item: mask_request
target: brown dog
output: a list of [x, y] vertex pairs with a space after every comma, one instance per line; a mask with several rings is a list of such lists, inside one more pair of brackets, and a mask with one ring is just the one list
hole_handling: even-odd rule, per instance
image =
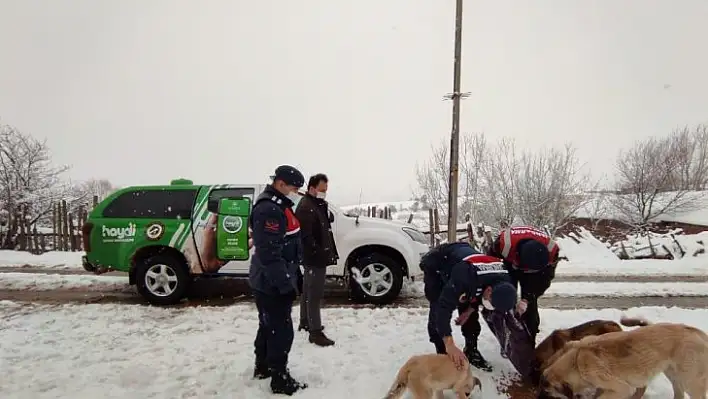
[[[622, 327], [617, 322], [609, 320], [594, 320], [566, 329], [559, 329], [555, 330], [544, 339], [535, 349], [535, 355], [534, 366], [536, 370], [541, 371], [547, 367], [552, 356], [562, 349], [566, 343], [573, 341], [577, 341], [585, 337], [590, 336], [602, 335], [611, 332], [623, 331]], [[620, 320], [621, 324], [628, 327], [639, 326], [644, 326], [649, 324], [646, 320], [639, 318], [629, 318], [623, 316]]]
[[[539, 386], [542, 373], [551, 363], [551, 360], [555, 360], [554, 355], [559, 354], [562, 348], [568, 343], [573, 341], [577, 341], [589, 336], [597, 336], [613, 332], [623, 331], [622, 327], [617, 322], [609, 320], [594, 320], [566, 329], [559, 329], [555, 330], [538, 345], [535, 350], [535, 356], [533, 369], [530, 376], [533, 386]], [[649, 322], [641, 318], [631, 318], [623, 316], [620, 320], [621, 325], [629, 327], [640, 326], [647, 326]], [[637, 390], [637, 394], [632, 398], [637, 399], [642, 397], [646, 387]]]
[[406, 389], [410, 390], [414, 399], [422, 399], [443, 398], [443, 390], [450, 389], [455, 391], [458, 399], [467, 399], [476, 386], [482, 387], [480, 380], [471, 374], [468, 362], [462, 370], [457, 369], [455, 365], [446, 355], [438, 354], [426, 354], [411, 357], [400, 369], [389, 391], [384, 399], [398, 399], [402, 397]]
[[590, 336], [577, 341], [567, 343], [564, 348], [549, 360], [550, 364], [543, 372], [539, 398], [573, 398], [575, 394], [592, 389], [601, 391], [599, 399], [624, 399], [636, 394], [637, 389], [644, 387], [657, 375], [663, 372], [673, 385], [674, 399], [683, 399], [685, 392], [695, 399], [705, 399], [708, 388], [708, 335], [699, 329], [681, 324], [659, 323], [649, 325], [629, 331], [613, 332], [597, 336]]

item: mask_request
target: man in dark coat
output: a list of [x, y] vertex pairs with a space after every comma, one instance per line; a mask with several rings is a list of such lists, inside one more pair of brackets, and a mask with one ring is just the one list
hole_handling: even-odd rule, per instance
[[309, 342], [322, 347], [330, 346], [335, 343], [324, 334], [321, 318], [321, 300], [323, 296], [326, 277], [326, 266], [337, 264], [338, 257], [329, 215], [328, 205], [325, 199], [328, 186], [328, 177], [323, 174], [316, 174], [309, 179], [307, 193], [297, 205], [296, 216], [300, 222], [303, 252], [304, 281], [300, 301], [300, 324], [298, 330], [304, 329], [309, 332]]
[[273, 177], [273, 181], [255, 201], [250, 220], [255, 253], [252, 257], [249, 272], [249, 282], [254, 295], [259, 317], [259, 325], [255, 341], [255, 362], [254, 377], [260, 379], [272, 378], [270, 384], [273, 393], [291, 395], [307, 386], [292, 378], [287, 367], [289, 353], [291, 349], [294, 336], [294, 328], [291, 314], [293, 302], [297, 295], [297, 281], [302, 252], [299, 234], [299, 223], [292, 210], [293, 202], [291, 198], [297, 195], [297, 190], [304, 185], [304, 177], [295, 167], [284, 165], [277, 168]]
[[[425, 295], [430, 304], [428, 327], [429, 340], [435, 345], [437, 353], [448, 354], [455, 363], [460, 363], [466, 357], [472, 366], [491, 372], [491, 367], [478, 350], [478, 338], [481, 331], [479, 320], [479, 306], [482, 305], [489, 310], [507, 312], [516, 305], [517, 291], [510, 282], [510, 278], [500, 259], [482, 254], [473, 249], [468, 243], [456, 242], [442, 245], [433, 249], [423, 256], [421, 264], [424, 274], [424, 285]], [[460, 317], [455, 321], [461, 327], [465, 342], [464, 352], [454, 344], [450, 324], [452, 314], [456, 308]]]

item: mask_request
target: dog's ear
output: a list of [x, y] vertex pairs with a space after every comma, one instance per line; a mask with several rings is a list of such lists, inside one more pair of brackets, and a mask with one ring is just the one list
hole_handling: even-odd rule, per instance
[[552, 337], [551, 343], [554, 351], [560, 350], [570, 339], [568, 331], [564, 330], [558, 330], [553, 332]]

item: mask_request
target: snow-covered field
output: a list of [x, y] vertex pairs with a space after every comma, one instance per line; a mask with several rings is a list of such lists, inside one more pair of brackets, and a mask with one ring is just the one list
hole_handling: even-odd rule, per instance
[[[257, 324], [256, 312], [251, 306], [169, 309], [128, 305], [22, 306], [3, 300], [0, 304], [0, 363], [3, 375], [0, 394], [2, 398], [33, 399], [65, 397], [78, 399], [100, 397], [109, 398], [271, 398], [267, 381], [252, 381], [252, 344]], [[304, 334], [296, 334], [290, 365], [293, 375], [309, 384], [310, 388], [295, 396], [302, 398], [369, 398], [382, 397], [398, 369], [408, 357], [414, 354], [432, 352], [426, 333], [426, 309], [402, 309], [326, 309], [323, 314], [328, 333], [338, 342], [333, 348], [319, 348], [308, 344]], [[481, 350], [496, 368], [494, 373], [479, 373], [484, 388], [481, 398], [490, 399], [506, 397], [497, 391], [497, 381], [513, 374], [512, 366], [499, 355], [498, 345], [485, 326], [480, 341]], [[542, 310], [542, 335], [548, 334], [552, 329], [569, 327], [596, 318], [618, 320], [621, 314], [618, 309], [574, 311]], [[636, 308], [628, 311], [628, 315], [640, 315], [652, 320], [680, 322], [708, 330], [708, 310], [690, 310], [675, 308]], [[646, 398], [670, 398], [672, 389], [661, 375], [650, 385]], [[293, 317], [296, 321], [298, 309], [294, 308]], [[456, 339], [462, 340], [456, 328]]]

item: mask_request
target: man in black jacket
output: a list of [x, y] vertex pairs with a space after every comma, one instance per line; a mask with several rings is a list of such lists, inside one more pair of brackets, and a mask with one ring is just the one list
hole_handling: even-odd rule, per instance
[[294, 338], [293, 323], [291, 315], [293, 302], [297, 295], [297, 278], [299, 266], [302, 256], [302, 248], [299, 233], [299, 224], [292, 210], [293, 203], [292, 198], [297, 195], [297, 190], [304, 185], [304, 176], [292, 166], [284, 165], [276, 169], [273, 181], [255, 201], [251, 215], [250, 223], [255, 251], [252, 257], [249, 272], [249, 282], [254, 294], [259, 320], [259, 325], [255, 341], [255, 362], [254, 377], [258, 379], [272, 378], [270, 384], [273, 393], [291, 395], [308, 386], [292, 379], [287, 367], [289, 354]]
[[321, 300], [323, 296], [327, 266], [337, 264], [338, 256], [331, 227], [328, 205], [325, 199], [328, 186], [328, 177], [323, 174], [316, 174], [309, 179], [307, 193], [297, 206], [296, 215], [300, 222], [303, 251], [304, 280], [300, 303], [300, 325], [298, 330], [305, 330], [309, 332], [309, 342], [322, 347], [334, 345], [333, 341], [324, 334], [321, 319]]

